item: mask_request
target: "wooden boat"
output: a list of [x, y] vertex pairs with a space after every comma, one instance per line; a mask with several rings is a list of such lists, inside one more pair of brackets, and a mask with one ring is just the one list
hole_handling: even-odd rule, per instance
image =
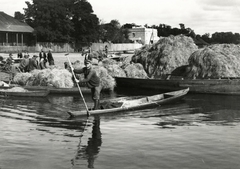
[[[94, 110], [90, 110], [89, 113], [91, 115], [107, 113], [111, 113], [118, 112], [133, 110], [142, 109], [159, 106], [165, 104], [171, 103], [180, 99], [186, 95], [188, 93], [189, 89], [189, 88], [182, 90], [164, 93], [151, 96], [143, 97], [135, 99], [131, 99], [123, 98], [118, 99], [118, 101], [114, 100], [113, 99], [112, 103], [119, 103], [119, 107], [113, 108]], [[85, 115], [87, 114], [85, 109], [85, 111], [78, 111], [66, 112], [71, 116], [69, 117], [74, 117], [78, 116]]]
[[[24, 86], [24, 89], [31, 90], [49, 90], [49, 93], [52, 94], [70, 95], [75, 94], [79, 94], [79, 89], [77, 87], [69, 88], [58, 88], [46, 86]], [[82, 94], [83, 93], [91, 93], [91, 90], [89, 88], [85, 87], [81, 87]]]
[[163, 92], [175, 90], [180, 90], [185, 88], [189, 88], [189, 93], [196, 93], [213, 94], [234, 95], [240, 95], [240, 78], [233, 77], [217, 79], [185, 79], [179, 78], [166, 80], [162, 79], [147, 79], [133, 78], [119, 77], [115, 77], [116, 83], [117, 83], [117, 87], [122, 88], [131, 88], [138, 89], [153, 90], [157, 92]]
[[26, 89], [23, 91], [19, 91], [13, 90], [14, 87], [5, 88], [1, 87], [0, 90], [0, 96], [3, 97], [45, 97], [49, 94], [49, 90], [26, 90]]

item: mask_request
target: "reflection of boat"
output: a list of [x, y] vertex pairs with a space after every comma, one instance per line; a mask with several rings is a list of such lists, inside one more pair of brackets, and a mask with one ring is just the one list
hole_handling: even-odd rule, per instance
[[[189, 89], [189, 88], [181, 90], [180, 90], [156, 95], [138, 98], [137, 99], [121, 98], [116, 101], [116, 99], [113, 101], [109, 101], [107, 105], [108, 106], [103, 107], [104, 109], [95, 110], [91, 110], [89, 111], [90, 115], [97, 114], [109, 113], [125, 111], [140, 109], [142, 109], [159, 106], [159, 105], [171, 103], [175, 101], [180, 99], [188, 93]], [[86, 111], [74, 111], [72, 112], [68, 112], [69, 115], [73, 117], [75, 116], [86, 115]], [[104, 104], [100, 104], [103, 106], [104, 106]]]
[[2, 87], [0, 90], [0, 96], [7, 97], [45, 97], [49, 94], [49, 90], [27, 90], [23, 89], [25, 90], [19, 90], [21, 91], [14, 90], [14, 87], [10, 88], [4, 89]]
[[118, 87], [127, 88], [142, 89], [158, 91], [165, 91], [180, 90], [186, 88], [190, 88], [189, 92], [192, 93], [197, 93], [218, 94], [225, 94], [236, 95], [240, 95], [240, 78], [234, 78], [234, 77], [218, 79], [186, 79], [182, 80], [182, 78], [180, 79], [171, 79], [167, 80], [161, 79], [147, 79], [133, 78], [119, 77], [115, 77], [116, 82]]

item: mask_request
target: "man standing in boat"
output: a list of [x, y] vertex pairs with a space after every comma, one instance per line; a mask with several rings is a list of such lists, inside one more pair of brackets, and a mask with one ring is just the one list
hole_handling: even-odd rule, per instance
[[99, 105], [100, 95], [101, 90], [100, 79], [96, 72], [92, 67], [92, 59], [91, 54], [87, 54], [85, 57], [84, 63], [85, 67], [81, 69], [76, 69], [72, 68], [73, 72], [77, 74], [84, 74], [84, 79], [76, 82], [79, 83], [86, 83], [87, 87], [91, 89], [92, 98], [94, 102], [94, 105], [93, 110], [95, 110], [99, 109]]

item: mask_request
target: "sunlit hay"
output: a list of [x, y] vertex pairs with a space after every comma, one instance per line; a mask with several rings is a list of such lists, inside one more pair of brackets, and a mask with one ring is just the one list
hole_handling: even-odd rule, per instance
[[125, 72], [119, 65], [115, 64], [111, 65], [110, 65], [106, 67], [107, 70], [110, 76], [115, 77], [126, 77], [126, 73]]
[[132, 60], [132, 56], [131, 55], [126, 57], [125, 57], [120, 66], [121, 66], [122, 69], [124, 69], [129, 65], [131, 64]]
[[222, 44], [224, 45], [211, 45], [211, 46], [200, 49], [192, 54], [189, 59], [189, 66], [191, 67], [191, 71], [187, 73], [187, 77], [196, 78], [211, 78], [230, 77], [239, 77], [240, 75], [240, 70], [239, 68], [240, 64], [240, 60], [239, 53], [240, 55], [239, 47], [236, 45], [226, 45]]
[[39, 86], [40, 84], [41, 79], [39, 78], [39, 74], [43, 71], [36, 69], [35, 69], [31, 71], [32, 77], [31, 77], [26, 85], [29, 86]]
[[74, 69], [82, 69], [84, 67], [84, 63], [79, 61], [78, 59], [77, 61], [75, 61], [72, 65]]
[[18, 73], [14, 76], [13, 81], [15, 83], [21, 85], [26, 85], [32, 76], [32, 74], [30, 73]]
[[208, 47], [218, 53], [225, 53], [227, 55], [231, 55], [240, 56], [240, 45], [230, 44], [213, 44], [215, 45], [211, 45]]
[[61, 69], [61, 67], [54, 65], [50, 65], [49, 64], [48, 69], [52, 69], [50, 70], [55, 69]]
[[53, 69], [48, 75], [47, 85], [49, 86], [53, 86], [57, 88], [71, 88], [73, 87], [72, 74], [68, 71], [65, 69]]
[[97, 67], [93, 67], [100, 79], [100, 84], [102, 89], [109, 90], [113, 90], [116, 85], [116, 82], [114, 78], [110, 75], [108, 73], [107, 69], [103, 67], [95, 66]]
[[169, 74], [175, 69], [180, 66], [188, 64], [188, 59], [191, 54], [198, 49], [194, 42], [192, 38], [181, 35], [177, 35], [179, 36], [174, 36], [164, 37], [160, 38], [158, 42], [153, 44], [154, 45], [147, 45], [136, 51], [131, 60], [135, 63], [141, 63], [143, 66], [149, 77], [163, 77], [167, 74]]
[[144, 79], [148, 78], [147, 74], [144, 69], [142, 65], [139, 63], [134, 63], [128, 66], [124, 69], [126, 73], [127, 77], [134, 78], [144, 78]]
[[72, 75], [69, 71], [65, 69], [60, 69], [54, 68], [52, 69], [34, 70], [31, 72], [31, 76], [32, 75], [24, 85], [33, 86], [52, 86], [58, 88], [69, 88], [73, 87]]
[[106, 66], [117, 64], [117, 63], [118, 62], [113, 59], [110, 58], [106, 58], [102, 60], [102, 64], [104, 67], [108, 67]]

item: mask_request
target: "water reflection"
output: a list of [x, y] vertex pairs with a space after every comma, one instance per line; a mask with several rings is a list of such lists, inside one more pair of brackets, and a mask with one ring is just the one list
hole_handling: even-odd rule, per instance
[[100, 148], [102, 144], [102, 135], [100, 129], [100, 120], [99, 116], [95, 116], [93, 121], [92, 124], [92, 136], [89, 138], [88, 139], [87, 145], [81, 145], [81, 137], [80, 139], [76, 156], [71, 160], [72, 162], [73, 167], [77, 165], [77, 161], [83, 159], [83, 160], [87, 160], [88, 166], [88, 168], [94, 168], [94, 162], [98, 155], [100, 151]]

